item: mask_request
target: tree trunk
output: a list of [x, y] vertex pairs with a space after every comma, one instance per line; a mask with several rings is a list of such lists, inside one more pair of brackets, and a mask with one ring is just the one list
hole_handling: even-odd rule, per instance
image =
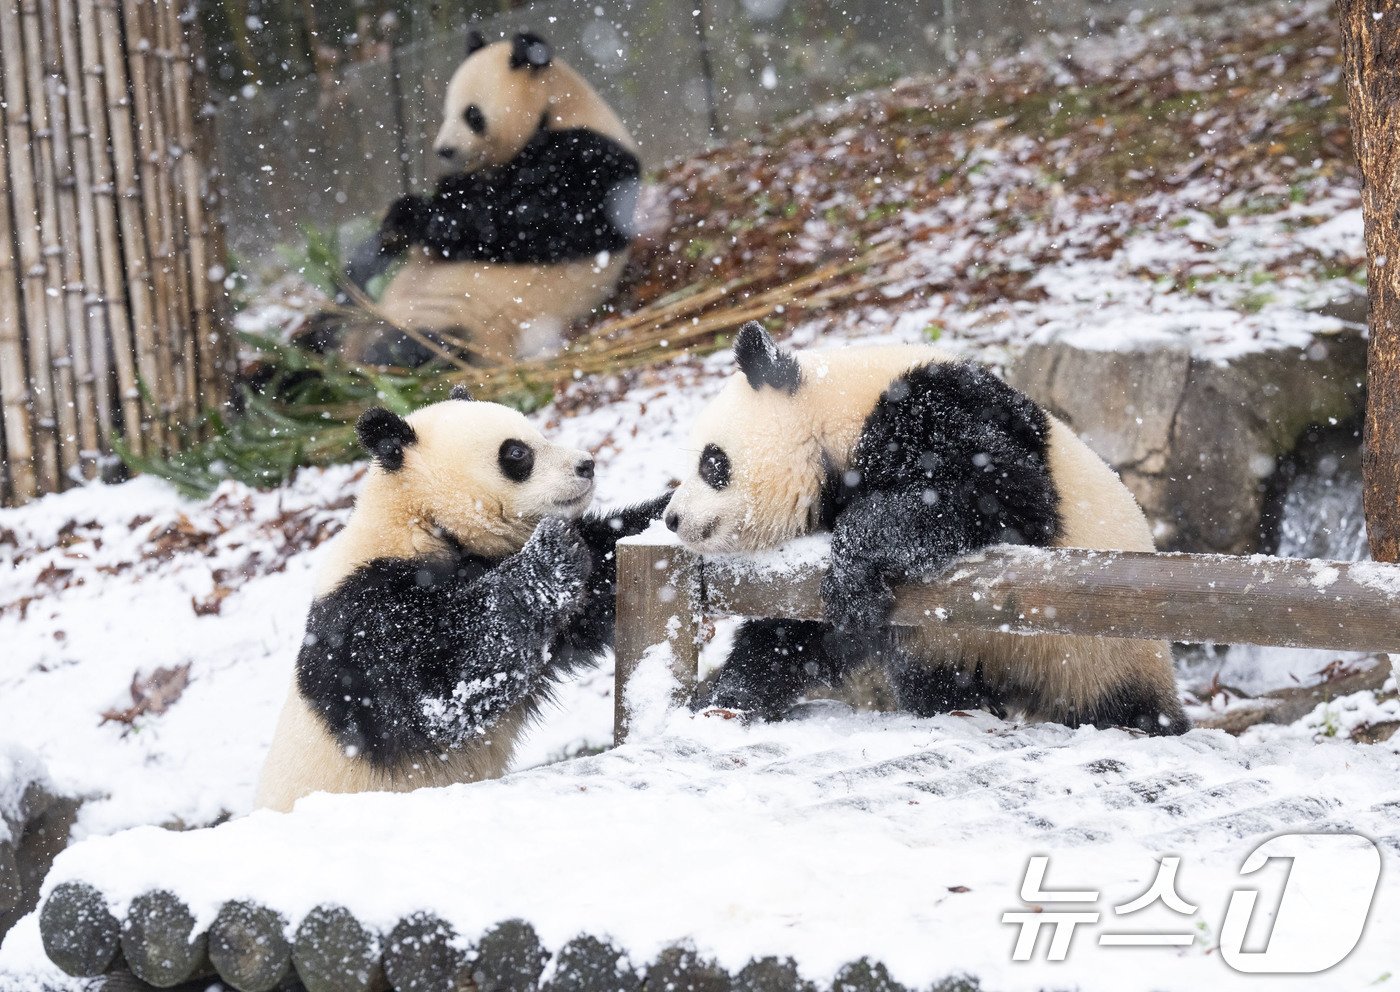
[[1400, 561], [1400, 0], [1338, 0], [1353, 141], [1363, 177], [1363, 209], [1368, 267], [1369, 319], [1368, 396], [1363, 467], [1365, 476], [1364, 505], [1371, 553], [1379, 561]]

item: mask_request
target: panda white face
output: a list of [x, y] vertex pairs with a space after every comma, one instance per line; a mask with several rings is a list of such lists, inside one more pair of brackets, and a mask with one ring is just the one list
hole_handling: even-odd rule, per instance
[[485, 45], [478, 34], [469, 39], [468, 56], [450, 79], [445, 99], [443, 122], [435, 142], [435, 152], [456, 171], [471, 172], [512, 160], [539, 129], [549, 109], [553, 53], [548, 44], [537, 36], [521, 33], [510, 40]]
[[810, 531], [818, 518], [824, 474], [822, 449], [806, 391], [801, 387], [801, 370], [794, 356], [779, 352], [759, 326], [751, 323], [740, 334], [735, 349], [743, 373], [734, 375], [699, 418], [693, 435], [694, 470], [673, 494], [665, 516], [666, 525], [692, 550], [704, 554], [763, 550]]
[[375, 457], [387, 498], [396, 504], [397, 516], [413, 516], [449, 533], [473, 551], [496, 546], [502, 538], [523, 541], [542, 517], [578, 518], [587, 510], [594, 492], [594, 460], [587, 452], [548, 441], [518, 412], [498, 404], [452, 399], [416, 411], [404, 419], [380, 408], [366, 413], [357, 427], [362, 443]]

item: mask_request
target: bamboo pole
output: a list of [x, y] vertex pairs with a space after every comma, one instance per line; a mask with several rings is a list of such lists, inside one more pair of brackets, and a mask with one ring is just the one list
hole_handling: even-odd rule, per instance
[[97, 212], [99, 196], [93, 180], [92, 126], [84, 91], [86, 81], [78, 31], [76, 0], [50, 0], [54, 3], [60, 50], [67, 55], [61, 61], [69, 127], [71, 164], [78, 217], [80, 269], [83, 287], [82, 301], [85, 317], [88, 381], [79, 383], [80, 396], [85, 395], [88, 406], [86, 415], [92, 434], [87, 442], [95, 461], [105, 439], [111, 435], [116, 421], [113, 408], [109, 314], [104, 300], [102, 254], [99, 244]]
[[[155, 342], [157, 313], [151, 261], [139, 199], [141, 191], [137, 169], [134, 112], [129, 94], [131, 82], [122, 46], [123, 20], [116, 0], [92, 0], [98, 15], [108, 123], [116, 182], [117, 203], [126, 286], [132, 321], [138, 391], [141, 384], [152, 390], [160, 381]], [[160, 452], [164, 447], [165, 426], [158, 412], [141, 395], [142, 421], [127, 428], [127, 438], [138, 453]]]
[[39, 208], [35, 195], [37, 184], [33, 161], [26, 81], [25, 55], [18, 7], [13, 3], [0, 3], [0, 49], [6, 53], [5, 71], [0, 82], [7, 110], [6, 123], [10, 153], [8, 175], [15, 228], [28, 359], [28, 392], [32, 415], [37, 491], [56, 492], [60, 484], [51, 363], [46, 339], [48, 324], [44, 278], [45, 270], [38, 225]]
[[79, 63], [85, 67], [82, 90], [89, 130], [90, 179], [94, 196], [95, 236], [101, 270], [101, 300], [106, 313], [107, 345], [115, 377], [117, 408], [112, 411], [111, 426], [103, 425], [110, 432], [120, 426], [128, 444], [139, 453], [145, 449], [142, 434], [142, 408], [136, 370], [132, 315], [124, 273], [122, 239], [118, 224], [114, 169], [104, 83], [106, 73], [98, 33], [101, 14], [94, 0], [76, 0], [76, 18], [80, 34]]
[[67, 41], [61, 38], [63, 24], [56, 0], [44, 0], [36, 13], [41, 29], [45, 91], [50, 122], [57, 217], [57, 259], [60, 269], [64, 318], [61, 336], [69, 371], [71, 413], [77, 432], [63, 444], [72, 457], [75, 478], [92, 479], [96, 474], [99, 438], [91, 341], [102, 336], [101, 328], [89, 326], [90, 317], [102, 315], [88, 306], [89, 280], [97, 273], [91, 240], [91, 216], [86, 201], [88, 187], [84, 157], [73, 148], [74, 140], [86, 141], [86, 130], [70, 114], [76, 99], [75, 87], [67, 84], [65, 68], [77, 82]]
[[[10, 191], [7, 187], [0, 195], [0, 405], [3, 409], [3, 424], [5, 447], [5, 477], [8, 499], [19, 503], [38, 495], [38, 481], [35, 474], [33, 425], [30, 405], [31, 395], [28, 379], [29, 364], [24, 351], [24, 327], [19, 274], [16, 267], [18, 252], [14, 214], [11, 207]], [[10, 176], [8, 115], [4, 105], [0, 103], [0, 175]], [[12, 67], [4, 51], [0, 51], [0, 76], [8, 76]]]
[[[172, 55], [170, 66], [171, 85], [176, 98], [173, 102], [173, 142], [178, 151], [178, 175], [182, 198], [182, 222], [179, 226], [186, 241], [186, 276], [188, 292], [190, 409], [186, 412], [189, 417], [197, 416], [203, 406], [217, 403], [219, 399], [217, 364], [211, 360], [218, 352], [209, 274], [212, 267], [208, 252], [208, 223], [204, 206], [205, 183], [198, 151], [200, 147], [195, 108], [202, 106], [204, 94], [196, 84], [197, 69], [194, 65], [193, 47], [187, 38], [175, 2], [164, 4]], [[193, 29], [197, 19], [191, 16], [188, 22]]]
[[155, 377], [145, 382], [164, 438], [162, 450], [171, 451], [176, 407], [169, 398], [177, 390], [172, 353], [176, 351], [177, 310], [172, 279], [173, 241], [169, 238], [168, 209], [170, 190], [161, 166], [164, 138], [156, 105], [158, 81], [151, 3], [135, 0], [120, 4], [126, 31], [126, 48], [130, 77], [130, 91], [142, 210], [141, 214], [147, 241], [156, 325], [147, 344]]
[[191, 64], [190, 106], [198, 108], [194, 115], [194, 137], [198, 154], [201, 227], [208, 268], [195, 272], [207, 294], [202, 303], [203, 320], [196, 320], [201, 333], [205, 406], [215, 406], [229, 399], [231, 382], [236, 371], [237, 339], [227, 328], [228, 306], [224, 283], [228, 258], [222, 214], [222, 178], [214, 152], [217, 147], [216, 112], [208, 82], [208, 65], [201, 23], [192, 11], [185, 19], [187, 45], [197, 55]]
[[174, 378], [170, 394], [173, 420], [182, 425], [192, 422], [198, 411], [197, 346], [194, 337], [188, 226], [191, 220], [186, 211], [182, 155], [179, 145], [178, 111], [188, 94], [177, 89], [176, 68], [181, 56], [182, 35], [174, 14], [174, 0], [144, 0], [153, 36], [152, 63], [159, 83], [152, 94], [157, 141], [157, 165], [161, 191], [160, 208], [164, 242], [170, 252], [168, 270], [171, 324], [167, 329]]
[[59, 477], [56, 492], [79, 474], [77, 453], [79, 438], [74, 370], [67, 328], [72, 320], [65, 291], [64, 230], [58, 202], [59, 175], [56, 167], [54, 127], [50, 117], [44, 68], [45, 59], [41, 0], [20, 0], [20, 13], [24, 50], [32, 152], [35, 165], [39, 210], [38, 214], [47, 323], [47, 347], [49, 351]]

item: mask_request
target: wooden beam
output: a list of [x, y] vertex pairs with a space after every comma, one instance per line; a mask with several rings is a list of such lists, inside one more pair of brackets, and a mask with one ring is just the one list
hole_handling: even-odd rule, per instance
[[631, 537], [617, 543], [617, 623], [615, 643], [615, 741], [620, 742], [627, 733], [626, 685], [648, 651], [658, 645], [669, 645], [671, 668], [679, 684], [678, 694], [688, 697], [693, 690], [698, 666], [699, 583], [697, 573], [698, 558], [677, 545], [641, 543]]
[[[1045, 633], [1363, 651], [1400, 652], [1400, 566], [1266, 557], [1035, 549], [999, 547], [955, 563], [943, 576], [924, 584], [906, 586], [898, 591], [893, 622], [898, 625], [955, 624], [1022, 634]], [[704, 609], [711, 614], [820, 619], [823, 563], [815, 562], [773, 570], [758, 569], [737, 559], [708, 559], [703, 564]]]

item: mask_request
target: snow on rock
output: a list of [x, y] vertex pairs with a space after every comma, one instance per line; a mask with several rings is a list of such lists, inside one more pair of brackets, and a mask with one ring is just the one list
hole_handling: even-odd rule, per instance
[[[1211, 730], [1152, 740], [1119, 731], [1014, 726], [985, 715], [920, 718], [848, 714], [766, 726], [674, 713], [662, 733], [599, 755], [514, 774], [504, 780], [400, 795], [312, 796], [287, 815], [262, 813], [186, 834], [143, 828], [82, 842], [61, 855], [45, 887], [78, 877], [98, 885], [118, 909], [152, 886], [170, 886], [207, 926], [225, 898], [253, 898], [283, 911], [293, 927], [317, 902], [337, 901], [385, 932], [406, 913], [431, 907], [470, 940], [502, 918], [524, 916], [553, 950], [583, 930], [611, 937], [639, 964], [681, 939], [730, 970], [761, 954], [792, 955], [807, 978], [825, 982], [846, 962], [869, 954], [911, 988], [963, 971], [998, 989], [1065, 987], [1118, 992], [1150, 966], [1155, 989], [1255, 987], [1225, 968], [1214, 949], [1226, 901], [1248, 852], [1280, 830], [1362, 831], [1391, 851], [1400, 849], [1400, 756], [1393, 748], [1296, 742], [1246, 743]], [[1063, 965], [1011, 963], [1014, 930], [1001, 923], [1002, 912], [1023, 908], [1018, 895], [1029, 852], [1051, 856], [1048, 887], [1102, 889], [1103, 930], [1114, 930], [1112, 909], [1147, 890], [1163, 853], [1182, 856], [1179, 893], [1199, 909], [1187, 918], [1147, 911], [1130, 928], [1187, 930], [1199, 935], [1190, 948], [1127, 953], [1099, 948], [1086, 933]], [[1394, 967], [1388, 929], [1374, 926], [1348, 961], [1307, 985], [1309, 989], [1356, 988]], [[1400, 880], [1386, 872], [1373, 920], [1391, 920], [1400, 908]], [[16, 969], [31, 941], [21, 934], [0, 962]], [[1363, 883], [1341, 878], [1330, 897], [1342, 901]]]

